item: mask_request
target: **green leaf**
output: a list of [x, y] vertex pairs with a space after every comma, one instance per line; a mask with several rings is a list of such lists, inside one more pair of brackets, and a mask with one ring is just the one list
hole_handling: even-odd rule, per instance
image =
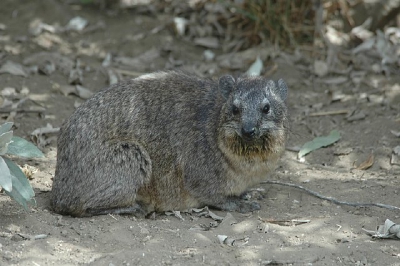
[[300, 150], [298, 154], [299, 159], [312, 151], [313, 151], [320, 148], [328, 146], [336, 142], [341, 138], [340, 133], [336, 130], [332, 130], [328, 136], [318, 137], [311, 141], [304, 144]]
[[11, 174], [9, 168], [4, 159], [0, 156], [0, 185], [4, 190], [9, 192], [12, 191], [12, 179]]
[[11, 127], [12, 129], [13, 122], [7, 122], [3, 124], [0, 127], [0, 136], [3, 133], [8, 132], [6, 131], [10, 131]]
[[33, 190], [28, 180], [24, 174], [18, 166], [8, 158], [3, 158], [8, 167], [9, 168], [12, 180], [12, 191], [6, 193], [20, 204], [27, 210], [28, 208], [28, 203], [33, 204], [34, 200], [33, 198], [35, 195]]
[[10, 131], [0, 134], [0, 155], [5, 155], [3, 154], [7, 153], [8, 147], [12, 140], [13, 132], [11, 131]]
[[28, 158], [37, 157], [44, 157], [43, 153], [33, 144], [29, 142], [22, 138], [18, 137], [14, 136], [16, 137], [12, 137], [12, 142], [8, 145], [8, 149], [7, 154], [10, 154]]
[[21, 205], [22, 205], [25, 210], [28, 210], [28, 201], [26, 201], [22, 195], [16, 190], [12, 190], [11, 192], [6, 191], [4, 192], [17, 202]]

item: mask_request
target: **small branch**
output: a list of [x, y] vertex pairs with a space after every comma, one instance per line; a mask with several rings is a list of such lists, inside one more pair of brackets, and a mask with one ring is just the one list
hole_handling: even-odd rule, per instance
[[126, 70], [121, 69], [113, 68], [113, 70], [122, 75], [130, 76], [134, 77], [138, 77], [146, 73], [143, 72], [139, 72]]
[[396, 210], [400, 211], [400, 207], [378, 203], [368, 203], [350, 202], [340, 201], [332, 197], [330, 197], [324, 196], [314, 191], [308, 189], [300, 185], [293, 184], [276, 181], [263, 181], [262, 184], [272, 184], [286, 186], [300, 189], [314, 196], [334, 203], [335, 204], [340, 205], [344, 205], [356, 207], [374, 207], [385, 208], [391, 210]]
[[319, 112], [311, 113], [307, 116], [313, 117], [318, 116], [323, 116], [336, 115], [340, 115], [347, 114], [351, 111], [349, 110], [336, 110], [334, 111], [329, 111]]
[[38, 110], [22, 109], [16, 109], [4, 108], [0, 108], [0, 113], [9, 113], [13, 112], [22, 113], [42, 113], [46, 111], [44, 110]]

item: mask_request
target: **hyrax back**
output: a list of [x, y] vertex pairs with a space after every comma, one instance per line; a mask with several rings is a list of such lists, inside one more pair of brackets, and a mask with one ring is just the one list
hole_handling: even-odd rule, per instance
[[207, 80], [181, 72], [158, 72], [120, 83], [98, 93], [79, 107], [63, 126], [59, 134], [57, 163], [52, 194], [52, 204], [56, 212], [78, 216], [86, 216], [110, 213], [121, 213], [146, 214], [153, 211], [180, 210], [208, 205], [227, 210], [247, 211], [256, 209], [258, 205], [247, 205], [236, 199], [249, 188], [260, 182], [273, 167], [284, 149], [288, 123], [286, 104], [287, 88], [282, 79], [276, 82], [259, 77], [242, 77], [236, 79], [228, 75], [221, 77], [218, 82]]

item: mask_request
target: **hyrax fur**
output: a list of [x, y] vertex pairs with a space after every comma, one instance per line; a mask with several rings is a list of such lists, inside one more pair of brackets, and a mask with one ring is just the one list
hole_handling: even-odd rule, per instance
[[243, 77], [235, 78], [229, 75], [222, 76], [218, 82], [207, 80], [182, 72], [158, 72], [120, 83], [98, 93], [81, 105], [61, 128], [58, 140], [57, 164], [52, 192], [52, 204], [55, 212], [77, 216], [87, 216], [111, 213], [129, 213], [142, 216], [154, 211], [181, 210], [209, 205], [223, 210], [246, 212], [259, 209], [259, 205], [240, 200], [239, 196], [265, 178], [267, 173], [272, 170], [284, 149], [288, 126], [287, 108], [285, 103], [288, 88], [282, 79], [277, 82], [260, 77]]

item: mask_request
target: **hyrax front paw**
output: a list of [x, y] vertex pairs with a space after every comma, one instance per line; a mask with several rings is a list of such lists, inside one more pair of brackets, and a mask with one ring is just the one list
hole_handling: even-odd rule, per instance
[[234, 197], [236, 198], [231, 198], [225, 202], [214, 207], [227, 211], [236, 211], [242, 213], [246, 213], [262, 209], [259, 203], [254, 201], [248, 201], [238, 198]]

